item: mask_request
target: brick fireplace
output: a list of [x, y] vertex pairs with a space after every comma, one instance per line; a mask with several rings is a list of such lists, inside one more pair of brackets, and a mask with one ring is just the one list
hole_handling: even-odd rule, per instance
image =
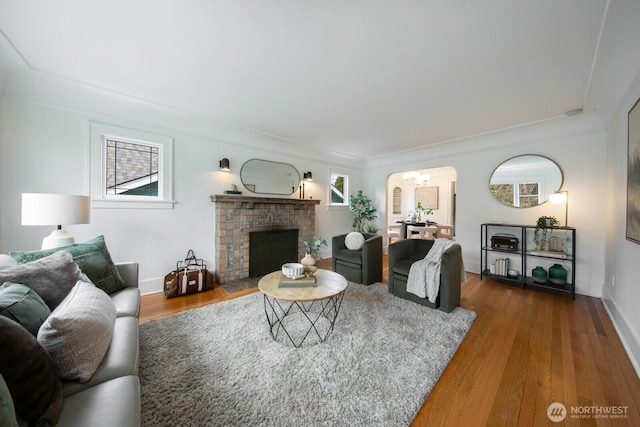
[[304, 240], [315, 234], [315, 207], [321, 201], [283, 198], [250, 197], [231, 195], [213, 195], [209, 197], [214, 204], [215, 216], [215, 261], [216, 269], [215, 273], [217, 283], [224, 283], [249, 277], [249, 258], [250, 232], [298, 229], [298, 262], [305, 254]]

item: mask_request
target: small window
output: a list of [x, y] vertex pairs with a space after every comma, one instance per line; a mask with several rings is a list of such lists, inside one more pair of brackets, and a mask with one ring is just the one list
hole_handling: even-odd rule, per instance
[[172, 138], [138, 131], [91, 123], [91, 180], [92, 206], [97, 207], [156, 208], [172, 208]]
[[329, 198], [331, 206], [348, 206], [349, 202], [349, 176], [345, 174], [336, 173], [332, 173], [330, 180], [331, 181], [330, 188], [330, 194]]
[[158, 197], [159, 147], [155, 145], [125, 142], [112, 139], [106, 139], [106, 173], [105, 192], [108, 195], [139, 196]]
[[393, 204], [392, 213], [395, 215], [401, 215], [402, 213], [402, 189], [399, 187], [395, 187], [393, 190]]

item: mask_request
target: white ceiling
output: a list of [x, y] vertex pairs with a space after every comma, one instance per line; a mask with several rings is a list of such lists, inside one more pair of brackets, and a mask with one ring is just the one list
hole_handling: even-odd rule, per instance
[[0, 79], [16, 68], [29, 68], [183, 110], [221, 122], [229, 123], [305, 144], [319, 145], [336, 152], [367, 158], [561, 116], [569, 110], [589, 105], [590, 83], [598, 53], [598, 43], [607, 9], [607, 0], [404, 0], [243, 1], [239, 0], [82, 0], [48, 1], [0, 0]]

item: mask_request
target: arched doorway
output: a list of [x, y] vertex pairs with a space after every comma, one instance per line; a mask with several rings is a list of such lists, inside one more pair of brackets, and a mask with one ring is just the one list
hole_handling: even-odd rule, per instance
[[[416, 207], [418, 200], [426, 208], [430, 208], [434, 211], [427, 219], [442, 224], [455, 225], [456, 219], [456, 186], [457, 174], [455, 168], [451, 166], [441, 167], [399, 172], [388, 176], [386, 188], [386, 211], [387, 225], [391, 225], [399, 221], [405, 220]], [[417, 172], [422, 175], [429, 175], [428, 181], [421, 183], [413, 179], [406, 179], [406, 172]]]

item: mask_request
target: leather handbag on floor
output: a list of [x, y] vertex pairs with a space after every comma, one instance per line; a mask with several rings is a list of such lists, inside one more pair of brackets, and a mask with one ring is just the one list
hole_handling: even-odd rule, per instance
[[185, 259], [176, 263], [176, 269], [167, 274], [164, 279], [164, 293], [166, 298], [170, 298], [203, 291], [213, 289], [214, 283], [214, 278], [212, 273], [207, 269], [205, 264], [202, 259], [197, 259], [192, 250], [189, 250]]

